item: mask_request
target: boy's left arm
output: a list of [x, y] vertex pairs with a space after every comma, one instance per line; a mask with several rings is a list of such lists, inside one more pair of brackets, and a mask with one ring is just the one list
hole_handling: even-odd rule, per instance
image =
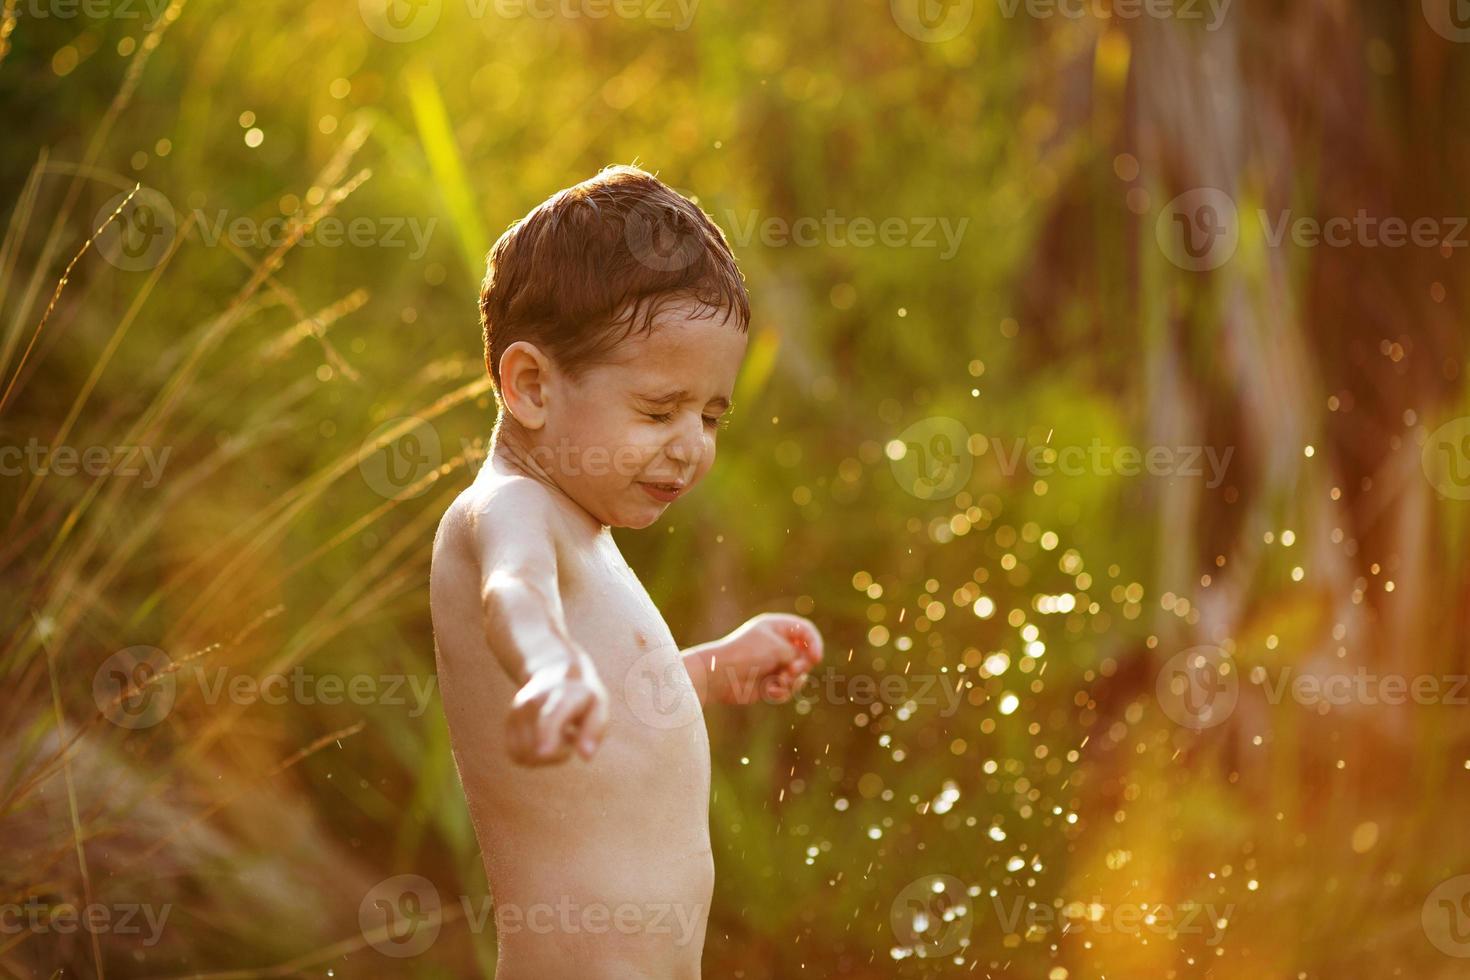
[[766, 613], [752, 618], [727, 636], [683, 651], [682, 660], [702, 703], [748, 704], [763, 700], [781, 703], [789, 700], [805, 681], [807, 673], [822, 660], [823, 648], [821, 634], [810, 620], [792, 614]]

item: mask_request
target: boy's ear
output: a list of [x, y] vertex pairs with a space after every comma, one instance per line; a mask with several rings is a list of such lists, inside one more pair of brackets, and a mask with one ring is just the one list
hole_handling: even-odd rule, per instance
[[501, 395], [507, 409], [519, 424], [530, 430], [538, 430], [546, 424], [547, 404], [552, 367], [548, 357], [533, 344], [525, 341], [518, 341], [509, 345], [502, 354], [500, 362]]

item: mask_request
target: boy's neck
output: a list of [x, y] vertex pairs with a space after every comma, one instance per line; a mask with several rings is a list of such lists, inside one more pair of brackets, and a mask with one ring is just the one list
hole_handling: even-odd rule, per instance
[[609, 528], [589, 512], [560, 486], [551, 471], [536, 458], [534, 443], [513, 420], [508, 421], [503, 417], [497, 421], [491, 435], [490, 466], [498, 462], [503, 468], [541, 483], [558, 498], [564, 501], [601, 531], [605, 531]]

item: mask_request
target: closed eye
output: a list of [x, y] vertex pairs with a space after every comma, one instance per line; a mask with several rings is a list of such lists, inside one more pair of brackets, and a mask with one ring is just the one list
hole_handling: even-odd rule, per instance
[[[705, 427], [716, 430], [727, 428], [731, 422], [728, 416], [706, 416], [702, 416]], [[665, 413], [644, 413], [648, 418], [658, 423], [665, 424], [672, 422], [676, 413], [670, 412]]]

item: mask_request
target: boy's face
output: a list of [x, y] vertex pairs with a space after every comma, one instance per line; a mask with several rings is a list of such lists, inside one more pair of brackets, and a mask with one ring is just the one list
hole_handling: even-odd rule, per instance
[[730, 403], [748, 336], [718, 313], [712, 316], [688, 303], [669, 303], [656, 315], [652, 331], [627, 338], [601, 363], [586, 367], [576, 379], [557, 371], [550, 385], [546, 424], [538, 434], [537, 456], [565, 492], [603, 524], [636, 528], [650, 526], [673, 500], [684, 495], [707, 474], [715, 458], [717, 432]]

